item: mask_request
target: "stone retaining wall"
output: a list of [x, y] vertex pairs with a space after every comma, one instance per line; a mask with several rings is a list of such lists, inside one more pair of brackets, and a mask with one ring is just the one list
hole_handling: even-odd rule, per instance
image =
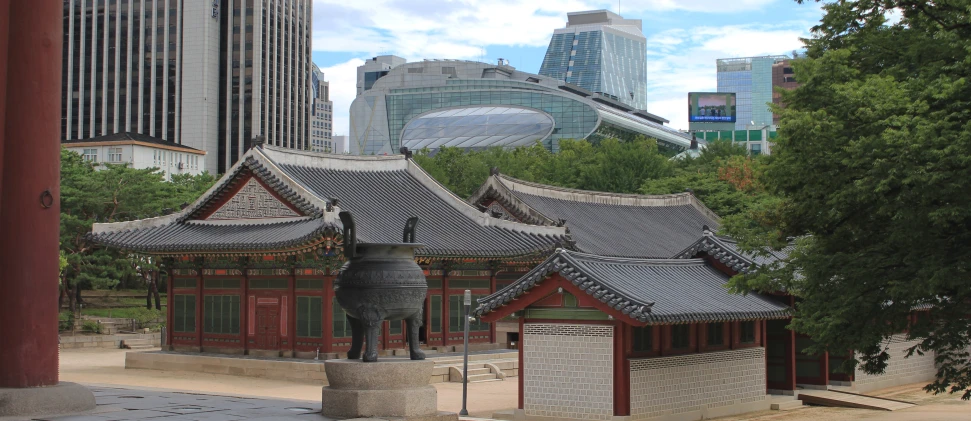
[[922, 355], [914, 354], [908, 358], [905, 358], [908, 348], [918, 344], [920, 340], [907, 340], [906, 334], [899, 334], [891, 337], [888, 352], [890, 356], [886, 370], [884, 374], [876, 375], [865, 374], [858, 366], [855, 373], [855, 380], [852, 384], [855, 391], [862, 393], [889, 387], [920, 382], [930, 382], [934, 380], [936, 373], [934, 353], [926, 353]]
[[631, 406], [631, 420], [663, 419], [695, 420], [763, 409], [767, 409], [765, 354], [763, 347], [666, 357], [635, 359], [630, 360]]
[[131, 340], [135, 339], [142, 340], [151, 340], [154, 346], [161, 346], [161, 333], [150, 333], [148, 334], [127, 334], [105, 335], [92, 335], [60, 336], [60, 345], [61, 349], [98, 348], [119, 348], [121, 340]]

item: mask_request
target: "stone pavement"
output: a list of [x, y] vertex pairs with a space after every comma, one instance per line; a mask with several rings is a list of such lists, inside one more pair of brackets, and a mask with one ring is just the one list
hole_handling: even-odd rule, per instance
[[240, 420], [326, 420], [320, 413], [320, 402], [294, 401], [275, 399], [215, 396], [196, 393], [119, 388], [114, 387], [86, 385], [94, 393], [97, 403], [97, 409], [88, 413], [32, 418], [41, 421], [110, 421], [154, 419], [160, 421], [189, 420], [221, 421]]

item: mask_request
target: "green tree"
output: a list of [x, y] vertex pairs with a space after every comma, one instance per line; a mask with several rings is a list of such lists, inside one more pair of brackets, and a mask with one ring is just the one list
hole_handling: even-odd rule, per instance
[[104, 248], [87, 240], [85, 236], [90, 233], [94, 222], [116, 222], [149, 217], [176, 210], [184, 203], [192, 201], [212, 185], [214, 178], [207, 173], [197, 176], [175, 176], [172, 183], [164, 182], [162, 173], [155, 169], [135, 169], [122, 165], [109, 165], [98, 171], [79, 154], [61, 149], [61, 249], [68, 264], [61, 273], [62, 299], [68, 298], [72, 311], [82, 289], [101, 289], [112, 288], [122, 281], [147, 277], [158, 268], [152, 259], [129, 255], [114, 249]]
[[[768, 190], [782, 199], [754, 214], [748, 222], [730, 225], [725, 229], [753, 250], [767, 246], [778, 246], [793, 238], [801, 238], [785, 266], [767, 267], [750, 276], [733, 278], [735, 289], [787, 290], [799, 296], [792, 328], [813, 337], [817, 344], [811, 351], [856, 352], [843, 369], [859, 364], [866, 373], [881, 373], [887, 365], [887, 338], [905, 331], [920, 342], [910, 353], [935, 352], [938, 365], [937, 380], [926, 388], [934, 393], [963, 391], [963, 399], [971, 398], [971, 316], [971, 176], [971, 10], [967, 1], [858, 0], [824, 4], [825, 15], [807, 42], [806, 57], [792, 62], [800, 88], [782, 92], [783, 109], [779, 136], [763, 180]], [[889, 24], [884, 17], [890, 9], [898, 11], [902, 20]], [[914, 308], [928, 308], [927, 317], [911, 318]]]

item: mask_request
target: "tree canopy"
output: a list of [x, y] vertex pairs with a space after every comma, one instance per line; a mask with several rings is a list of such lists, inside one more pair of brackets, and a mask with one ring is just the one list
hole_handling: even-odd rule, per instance
[[[967, 1], [858, 0], [824, 4], [825, 15], [808, 40], [805, 57], [792, 62], [799, 88], [782, 92], [781, 124], [772, 157], [761, 179], [767, 191], [780, 199], [755, 213], [747, 223], [727, 224], [727, 231], [753, 250], [768, 244], [777, 247], [795, 238], [798, 245], [785, 266], [772, 266], [733, 280], [735, 290], [786, 290], [798, 296], [792, 327], [817, 341], [811, 351], [856, 352], [843, 368], [848, 369], [858, 364], [868, 373], [882, 372], [887, 365], [889, 338], [904, 331], [920, 342], [910, 352], [935, 352], [939, 369], [936, 382], [926, 387], [930, 392], [963, 392], [963, 399], [971, 398], [971, 365], [968, 353], [971, 341], [971, 194], [971, 10]], [[886, 21], [890, 10], [901, 16], [898, 22]], [[927, 317], [913, 317], [914, 309], [927, 309]]]
[[152, 259], [141, 256], [131, 256], [114, 249], [105, 248], [87, 241], [85, 235], [91, 232], [92, 225], [96, 222], [113, 222], [145, 218], [177, 210], [184, 203], [191, 203], [215, 182], [215, 178], [207, 173], [196, 176], [186, 174], [172, 176], [172, 182], [166, 182], [158, 169], [134, 169], [124, 165], [108, 165], [103, 169], [97, 170], [77, 153], [62, 149], [61, 156], [61, 252], [67, 263], [61, 273], [63, 290], [72, 290], [75, 297], [80, 288], [104, 289], [113, 287], [123, 280], [145, 276], [145, 271], [156, 270], [156, 265]]

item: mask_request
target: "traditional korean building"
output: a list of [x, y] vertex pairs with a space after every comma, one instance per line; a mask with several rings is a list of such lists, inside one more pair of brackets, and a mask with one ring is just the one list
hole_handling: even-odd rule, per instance
[[[417, 260], [426, 271], [429, 288], [421, 337], [426, 346], [448, 348], [462, 343], [462, 293], [468, 288], [477, 299], [493, 293], [501, 279], [515, 280], [560, 247], [571, 247], [564, 227], [530, 225], [492, 218], [448, 191], [404, 155], [368, 157], [320, 154], [263, 146], [251, 149], [203, 196], [177, 213], [150, 219], [94, 225], [92, 240], [129, 251], [157, 256], [168, 274], [167, 344], [174, 350], [267, 355], [300, 356], [347, 351], [350, 345], [350, 329], [343, 312], [334, 300], [333, 279], [343, 262], [339, 210], [349, 210], [355, 215], [360, 242], [400, 242], [406, 218], [418, 216], [417, 240], [427, 246], [418, 250]], [[403, 322], [386, 322], [380, 340], [382, 349], [402, 349], [405, 345]], [[499, 342], [493, 325], [478, 322], [471, 325], [470, 347], [488, 347]]]
[[494, 169], [491, 175], [469, 200], [499, 219], [546, 226], [566, 226], [580, 251], [606, 256], [644, 258], [670, 258], [697, 240], [705, 225], [717, 230], [719, 218], [690, 192], [666, 195], [637, 195], [578, 190], [527, 182], [503, 175]]
[[482, 299], [475, 313], [488, 323], [513, 315], [518, 321], [522, 340], [520, 350], [520, 414], [528, 418], [606, 420], [621, 416], [636, 420], [668, 417], [672, 419], [699, 419], [769, 408], [766, 386], [766, 321], [787, 319], [789, 306], [759, 294], [733, 295], [724, 286], [729, 277], [703, 259], [636, 259], [599, 256], [561, 249], [513, 284]]

